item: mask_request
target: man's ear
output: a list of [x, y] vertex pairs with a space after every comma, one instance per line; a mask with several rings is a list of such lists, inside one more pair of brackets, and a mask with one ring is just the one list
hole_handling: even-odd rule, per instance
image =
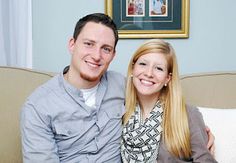
[[69, 42], [68, 43], [68, 49], [71, 54], [73, 54], [75, 43], [75, 39], [74, 38], [70, 38]]

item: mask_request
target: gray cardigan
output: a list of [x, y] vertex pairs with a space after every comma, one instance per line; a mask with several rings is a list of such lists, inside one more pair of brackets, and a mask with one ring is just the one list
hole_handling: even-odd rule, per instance
[[157, 163], [184, 163], [188, 162], [201, 163], [213, 163], [217, 162], [210, 153], [206, 146], [208, 141], [208, 137], [206, 132], [205, 129], [205, 125], [201, 114], [198, 109], [190, 106], [187, 106], [188, 117], [190, 130], [191, 140], [192, 155], [192, 159], [190, 160], [182, 160], [178, 158], [175, 157], [169, 153], [162, 139], [161, 141]]

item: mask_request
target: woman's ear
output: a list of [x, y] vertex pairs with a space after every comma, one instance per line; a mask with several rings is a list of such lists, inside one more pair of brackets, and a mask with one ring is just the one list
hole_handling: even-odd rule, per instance
[[167, 77], [165, 85], [166, 87], [167, 85], [170, 81], [172, 78], [172, 74], [170, 72], [167, 76]]

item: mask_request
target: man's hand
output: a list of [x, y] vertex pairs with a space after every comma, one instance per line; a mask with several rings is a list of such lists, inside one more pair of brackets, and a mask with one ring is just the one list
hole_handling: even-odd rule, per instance
[[214, 156], [215, 150], [215, 146], [214, 142], [215, 138], [214, 136], [210, 130], [210, 129], [207, 125], [206, 127], [206, 131], [208, 136], [208, 140], [207, 147], [212, 155]]

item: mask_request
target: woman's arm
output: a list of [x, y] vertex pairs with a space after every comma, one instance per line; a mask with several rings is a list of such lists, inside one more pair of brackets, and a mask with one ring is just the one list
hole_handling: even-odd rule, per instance
[[214, 152], [214, 137], [211, 132], [207, 129], [206, 130], [206, 126], [204, 123], [203, 118], [201, 114], [198, 109], [193, 107], [187, 106], [188, 115], [189, 119], [189, 123], [191, 142], [192, 154], [193, 162], [197, 162], [212, 163], [217, 162], [214, 158], [213, 153], [212, 155], [210, 151], [212, 148]]

